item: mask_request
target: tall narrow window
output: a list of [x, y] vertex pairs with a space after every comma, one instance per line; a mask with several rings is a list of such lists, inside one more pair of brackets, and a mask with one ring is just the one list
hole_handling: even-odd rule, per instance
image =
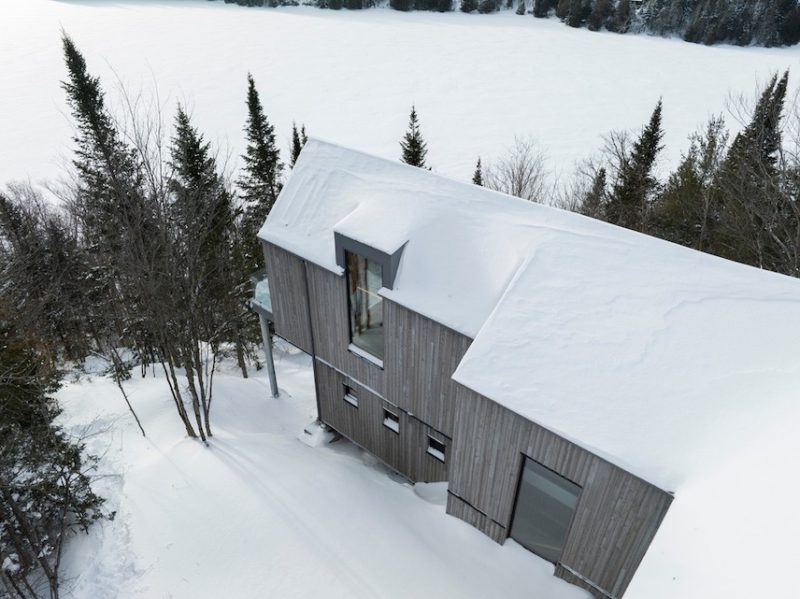
[[581, 488], [577, 485], [526, 456], [519, 485], [510, 536], [526, 548], [554, 564], [558, 562], [565, 542]]
[[382, 360], [384, 353], [383, 314], [383, 298], [378, 294], [378, 290], [383, 286], [383, 275], [381, 265], [373, 261], [347, 251], [346, 256], [348, 290], [349, 290], [351, 342], [357, 347]]

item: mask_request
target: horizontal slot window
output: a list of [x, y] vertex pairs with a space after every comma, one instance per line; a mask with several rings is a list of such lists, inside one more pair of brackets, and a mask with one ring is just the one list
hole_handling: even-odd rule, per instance
[[436, 459], [444, 463], [445, 461], [446, 449], [446, 445], [435, 438], [428, 436], [428, 445], [426, 453]]
[[385, 409], [384, 412], [384, 418], [383, 422], [384, 426], [388, 428], [394, 432], [399, 434], [400, 430], [400, 419], [398, 415], [390, 411]]

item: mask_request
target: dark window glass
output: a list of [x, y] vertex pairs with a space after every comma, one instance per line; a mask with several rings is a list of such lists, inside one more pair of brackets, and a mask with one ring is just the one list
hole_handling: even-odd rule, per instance
[[580, 492], [580, 487], [531, 459], [526, 457], [520, 482], [510, 536], [526, 548], [553, 563], [558, 563]]
[[376, 357], [382, 359], [384, 354], [383, 319], [383, 298], [378, 294], [378, 290], [383, 286], [382, 268], [380, 264], [347, 251], [347, 274], [350, 308], [351, 343]]
[[428, 437], [428, 444], [427, 453], [436, 459], [442, 462], [445, 462], [445, 456], [446, 448], [445, 444], [432, 437]]

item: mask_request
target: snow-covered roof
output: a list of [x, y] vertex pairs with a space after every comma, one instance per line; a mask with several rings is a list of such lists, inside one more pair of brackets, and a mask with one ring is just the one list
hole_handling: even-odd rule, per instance
[[391, 254], [406, 243], [393, 289], [383, 291], [386, 297], [474, 339], [510, 282], [542, 236], [562, 228], [582, 234], [592, 222], [558, 210], [554, 210], [476, 186], [451, 180], [418, 168], [382, 159], [314, 139], [308, 141], [259, 236], [335, 273], [342, 272], [335, 260], [334, 231]]
[[553, 431], [664, 490], [677, 496], [626, 597], [770, 596], [765, 591], [788, 583], [775, 573], [800, 564], [800, 521], [793, 503], [800, 494], [796, 471], [800, 448], [800, 280], [744, 266], [597, 221], [439, 177], [428, 172], [316, 141], [309, 141], [260, 236], [336, 272], [333, 230], [389, 252], [407, 242], [394, 288], [384, 295], [475, 339], [454, 375], [456, 381]]

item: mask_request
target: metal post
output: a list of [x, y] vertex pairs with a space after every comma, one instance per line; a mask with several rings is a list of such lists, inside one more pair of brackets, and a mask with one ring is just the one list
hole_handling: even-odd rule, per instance
[[265, 353], [271, 392], [273, 398], [279, 398], [279, 393], [275, 370], [272, 348], [272, 341], [267, 320], [264, 315], [259, 314], [259, 318]]

